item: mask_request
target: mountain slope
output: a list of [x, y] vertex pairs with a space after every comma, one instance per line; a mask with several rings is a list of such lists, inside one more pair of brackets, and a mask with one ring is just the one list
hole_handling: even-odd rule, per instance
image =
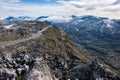
[[65, 31], [69, 36], [75, 43], [76, 45], [77, 43], [78, 48], [81, 47], [79, 48], [83, 47], [82, 49], [86, 51], [87, 50], [86, 56], [87, 55], [92, 57], [90, 57], [91, 59], [96, 56], [97, 57], [106, 64], [116, 69], [116, 67], [119, 71], [120, 70], [119, 59], [120, 53], [119, 55], [120, 51], [119, 50], [120, 46], [119, 41], [120, 43], [120, 20], [113, 20], [106, 18], [97, 17], [93, 16], [82, 16], [80, 17], [74, 16], [73, 19], [68, 22], [65, 23], [55, 24], [61, 26], [61, 28], [65, 30]]
[[[21, 22], [14, 22], [15, 25], [20, 27], [10, 29], [2, 28], [0, 30], [1, 30], [0, 34], [2, 35], [6, 35], [7, 37], [2, 37], [2, 39], [0, 42], [1, 44], [4, 43], [18, 40], [18, 41], [21, 40], [25, 39], [25, 40], [21, 42], [21, 41], [11, 45], [0, 46], [0, 78], [3, 80], [29, 80], [27, 79], [34, 80], [69, 80], [67, 79], [76, 80], [87, 80], [106, 79], [118, 80], [120, 79], [118, 73], [110, 68], [109, 66], [106, 66], [102, 63], [99, 60], [95, 59], [93, 61], [89, 59], [78, 51], [77, 50], [70, 39], [63, 30], [56, 26], [48, 27], [49, 25], [43, 22], [31, 21], [25, 21]], [[41, 31], [40, 35], [36, 35], [38, 36], [34, 38], [31, 36], [38, 34], [39, 32], [40, 31]], [[8, 34], [12, 36], [12, 38], [7, 38], [9, 36], [5, 34]], [[20, 31], [24, 31], [21, 36], [18, 34], [22, 34], [21, 33]], [[13, 33], [17, 34], [16, 35], [15, 34], [13, 38]], [[19, 36], [20, 36], [16, 38], [15, 36]], [[3, 24], [3, 26], [5, 25], [7, 24]]]
[[119, 51], [120, 45], [120, 20], [115, 20], [106, 18], [91, 16], [80, 16], [82, 17], [73, 16], [73, 20], [72, 18], [69, 22], [54, 24], [60, 26], [68, 35], [72, 40], [77, 47], [83, 54], [87, 56], [91, 59], [94, 59], [92, 58], [96, 57], [103, 63], [120, 72], [120, 49]]
[[[53, 80], [55, 77], [59, 79], [63, 79], [64, 76], [58, 74], [62, 74], [63, 71], [68, 71], [66, 70], [70, 69], [71, 64], [74, 59], [74, 56], [76, 59], [76, 53], [78, 54], [73, 46], [71, 42], [67, 36], [62, 30], [57, 27], [47, 27], [48, 25], [44, 23], [40, 22], [36, 22], [35, 24], [30, 24], [34, 22], [32, 22], [27, 21], [27, 27], [25, 23], [24, 25], [24, 22], [20, 23], [16, 23], [16, 25], [18, 25], [23, 24], [21, 25], [23, 26], [16, 29], [11, 29], [9, 33], [10, 34], [12, 35], [12, 31], [13, 32], [20, 28], [24, 30], [25, 29], [26, 29], [27, 32], [29, 32], [29, 30], [34, 29], [34, 25], [36, 25], [38, 28], [36, 32], [34, 32], [28, 33], [31, 34], [28, 38], [23, 41], [22, 39], [25, 38], [21, 36], [21, 37], [17, 39], [12, 41], [13, 43], [17, 41], [19, 41], [19, 42], [16, 43], [11, 45], [8, 44], [4, 46], [2, 43], [9, 43], [9, 40], [6, 40], [6, 42], [0, 42], [1, 46], [0, 47], [0, 55], [1, 53], [0, 61], [1, 59], [0, 68], [0, 78], [2, 78], [4, 80], [8, 79], [8, 80], [12, 79], [21, 80], [21, 79], [26, 80], [30, 79], [32, 80], [35, 78], [35, 80], [40, 78], [39, 77], [42, 76], [42, 75], [44, 76], [49, 73], [48, 77], [42, 79], [51, 80], [49, 79]], [[41, 32], [42, 30], [41, 34], [34, 38], [29, 38], [33, 35], [36, 35], [37, 32], [38, 35], [39, 29], [40, 28]], [[0, 33], [1, 34], [7, 33], [8, 29], [5, 29], [1, 28], [1, 31], [5, 31], [2, 33]], [[84, 59], [81, 54], [81, 56], [78, 57], [81, 58], [83, 61]], [[27, 76], [26, 72], [32, 76]], [[44, 72], [43, 69], [47, 70]], [[47, 71], [48, 69], [48, 73], [45, 73]], [[38, 76], [38, 77], [35, 77], [37, 75], [38, 74]], [[24, 29], [22, 27], [26, 27]], [[4, 38], [3, 36], [3, 40], [5, 40]], [[22, 40], [22, 43], [21, 41], [18, 40]], [[18, 34], [19, 33], [15, 34], [18, 35]], [[47, 65], [48, 67], [48, 68], [46, 67]], [[37, 73], [42, 73], [40, 74]], [[38, 24], [40, 25], [37, 25]], [[5, 56], [6, 55], [8, 56]], [[36, 72], [37, 71], [39, 72]], [[27, 77], [24, 77], [25, 76]]]

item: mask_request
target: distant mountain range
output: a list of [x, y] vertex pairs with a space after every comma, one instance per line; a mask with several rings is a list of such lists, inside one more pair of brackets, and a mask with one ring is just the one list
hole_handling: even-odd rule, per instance
[[25, 21], [46, 21], [50, 22], [57, 23], [65, 22], [71, 19], [73, 17], [69, 16], [71, 17], [67, 16], [69, 17], [59, 16], [42, 16], [34, 18], [32, 17], [24, 16], [16, 17], [11, 16], [7, 17], [0, 17], [0, 21], [10, 22], [14, 22]]
[[71, 16], [66, 17], [62, 16], [42, 16], [35, 18], [30, 17], [26, 16], [14, 17], [10, 16], [5, 18], [6, 17], [0, 17], [0, 21], [3, 22], [8, 22], [6, 23], [13, 22], [28, 21], [37, 21], [48, 22], [48, 23], [53, 25], [57, 25], [61, 26], [64, 30], [72, 29], [77, 32], [79, 32], [79, 30], [86, 30], [83, 32], [88, 31], [90, 31], [99, 33], [101, 36], [106, 33], [112, 34], [119, 33], [120, 33], [120, 29], [118, 29], [120, 25], [120, 20], [111, 19], [102, 17], [98, 17], [89, 15], [85, 16], [75, 16], [73, 15]]

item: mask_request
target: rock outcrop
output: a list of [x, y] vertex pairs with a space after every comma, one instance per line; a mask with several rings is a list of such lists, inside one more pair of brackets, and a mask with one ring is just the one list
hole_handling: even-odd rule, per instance
[[28, 71], [25, 75], [23, 79], [24, 80], [53, 80], [50, 70], [47, 64], [43, 61], [39, 61], [39, 62], [34, 63], [34, 65], [31, 70]]

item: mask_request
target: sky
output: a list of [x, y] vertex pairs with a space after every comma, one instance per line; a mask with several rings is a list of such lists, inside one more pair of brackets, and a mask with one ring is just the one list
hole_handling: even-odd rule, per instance
[[117, 19], [120, 19], [120, 0], [0, 0], [0, 16], [2, 17], [13, 16], [17, 17], [15, 16], [28, 16], [32, 17], [45, 16], [67, 16], [74, 15], [79, 16], [88, 15], [92, 15], [101, 17], [105, 17]]

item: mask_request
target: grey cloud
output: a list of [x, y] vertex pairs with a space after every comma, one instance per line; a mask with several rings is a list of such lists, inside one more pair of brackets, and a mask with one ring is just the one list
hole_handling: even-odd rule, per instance
[[111, 5], [115, 5], [120, 4], [120, 0], [117, 0], [116, 2]]
[[[120, 3], [120, 1], [118, 0], [116, 1], [118, 2], [115, 2], [116, 0], [88, 0], [89, 1], [85, 0], [56, 0], [54, 1], [58, 1], [59, 4], [53, 4], [55, 5], [51, 4], [48, 5], [44, 4], [40, 5], [36, 4], [28, 4], [30, 3], [24, 4], [23, 2], [23, 5], [21, 1], [21, 3], [8, 2], [10, 1], [6, 2], [2, 2], [4, 1], [8, 1], [6, 0], [0, 0], [0, 9], [1, 7], [0, 13], [1, 11], [0, 16], [17, 16], [22, 15], [31, 16], [48, 15], [56, 15], [54, 16], [59, 15], [57, 16], [62, 15], [62, 16], [77, 15], [89, 15], [102, 16], [118, 18], [120, 18], [120, 15], [116, 15], [119, 14], [120, 14], [120, 5], [117, 3]], [[15, 1], [15, 0], [9, 0], [11, 1]], [[21, 0], [17, 0], [16, 1], [20, 1]], [[110, 5], [112, 4], [114, 3], [114, 5]]]
[[88, 7], [84, 9], [88, 11], [89, 11], [97, 9], [94, 7]]
[[120, 11], [119, 9], [107, 9], [102, 11], [109, 12], [116, 12], [116, 13]]
[[74, 6], [78, 8], [84, 8], [85, 6], [78, 5], [74, 4], [71, 4]]

